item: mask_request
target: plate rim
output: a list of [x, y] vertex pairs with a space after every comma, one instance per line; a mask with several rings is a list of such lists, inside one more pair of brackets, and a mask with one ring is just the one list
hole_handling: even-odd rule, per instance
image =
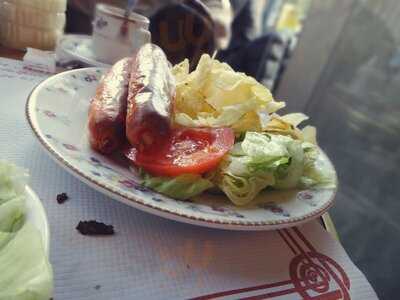
[[[41, 130], [35, 126], [31, 112], [31, 108], [32, 104], [36, 98], [36, 94], [48, 81], [58, 77], [62, 77], [68, 74], [72, 73], [102, 69], [101, 67], [90, 67], [86, 68], [76, 69], [59, 73], [49, 77], [41, 82], [33, 88], [27, 98], [25, 106], [25, 115], [29, 125], [39, 143], [54, 161], [69, 173], [94, 189], [110, 197], [127, 205], [152, 214], [172, 220], [190, 224], [220, 229], [252, 231], [264, 231], [297, 226], [312, 220], [320, 216], [328, 210], [333, 205], [338, 187], [331, 189], [332, 193], [327, 201], [324, 205], [317, 209], [300, 217], [291, 217], [286, 220], [254, 221], [235, 221], [210, 219], [186, 214], [159, 207], [145, 202], [138, 197], [129, 196], [118, 191], [109, 186], [104, 184], [85, 174], [71, 164], [56, 151], [52, 147], [40, 134]], [[331, 161], [322, 149], [320, 149], [334, 169], [336, 182], [338, 185], [337, 173]], [[32, 111], [35, 111], [33, 107]]]

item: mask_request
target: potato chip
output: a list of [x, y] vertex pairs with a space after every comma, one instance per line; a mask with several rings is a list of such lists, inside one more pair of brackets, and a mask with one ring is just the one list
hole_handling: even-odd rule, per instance
[[290, 113], [292, 114], [287, 114], [280, 117], [283, 120], [291, 124], [296, 127], [301, 123], [309, 119], [309, 117], [302, 113]]
[[317, 131], [315, 127], [313, 126], [307, 126], [302, 129], [302, 137], [304, 141], [314, 144], [317, 144]]

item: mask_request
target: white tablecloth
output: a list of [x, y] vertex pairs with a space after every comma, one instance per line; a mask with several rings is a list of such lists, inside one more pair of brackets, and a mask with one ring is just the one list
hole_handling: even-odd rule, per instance
[[[23, 70], [20, 62], [0, 58], [0, 158], [9, 160], [30, 170], [31, 186], [43, 202], [49, 219], [51, 234], [50, 258], [54, 271], [55, 300], [126, 299], [184, 299], [205, 296], [201, 299], [258, 299], [297, 299], [324, 294], [320, 299], [376, 299], [375, 293], [363, 275], [353, 264], [339, 243], [333, 240], [316, 220], [299, 228], [272, 232], [233, 232], [208, 229], [169, 221], [126, 206], [95, 191], [70, 175], [49, 158], [36, 141], [25, 119], [25, 103], [30, 90], [45, 76]], [[81, 235], [74, 229], [79, 221], [92, 219], [114, 225], [117, 234], [106, 237], [90, 237]], [[57, 204], [56, 195], [65, 191], [71, 199], [61, 205]], [[327, 298], [334, 295], [340, 298]]]

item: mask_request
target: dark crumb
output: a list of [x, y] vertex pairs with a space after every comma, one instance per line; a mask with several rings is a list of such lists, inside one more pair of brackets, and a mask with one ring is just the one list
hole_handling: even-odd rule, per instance
[[58, 194], [56, 198], [58, 204], [62, 204], [67, 200], [68, 200], [69, 197], [68, 196], [66, 193], [60, 193], [62, 194]]
[[186, 265], [187, 269], [190, 269], [190, 265], [188, 264]]
[[95, 221], [96, 220], [91, 220], [89, 221], [80, 221], [76, 228], [82, 235], [112, 235], [115, 233], [112, 225], [107, 225], [103, 223]]
[[101, 285], [98, 285], [94, 286], [94, 289], [99, 290], [101, 287]]

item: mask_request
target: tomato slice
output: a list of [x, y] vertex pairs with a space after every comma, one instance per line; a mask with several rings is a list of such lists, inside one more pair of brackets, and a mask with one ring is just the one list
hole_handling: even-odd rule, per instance
[[234, 134], [232, 128], [179, 128], [173, 130], [169, 140], [159, 149], [152, 149], [152, 151], [139, 151], [135, 148], [129, 149], [125, 154], [136, 166], [141, 167], [146, 171], [155, 176], [176, 176], [188, 173], [197, 174], [201, 174], [216, 168], [222, 158], [232, 147], [234, 143]]

